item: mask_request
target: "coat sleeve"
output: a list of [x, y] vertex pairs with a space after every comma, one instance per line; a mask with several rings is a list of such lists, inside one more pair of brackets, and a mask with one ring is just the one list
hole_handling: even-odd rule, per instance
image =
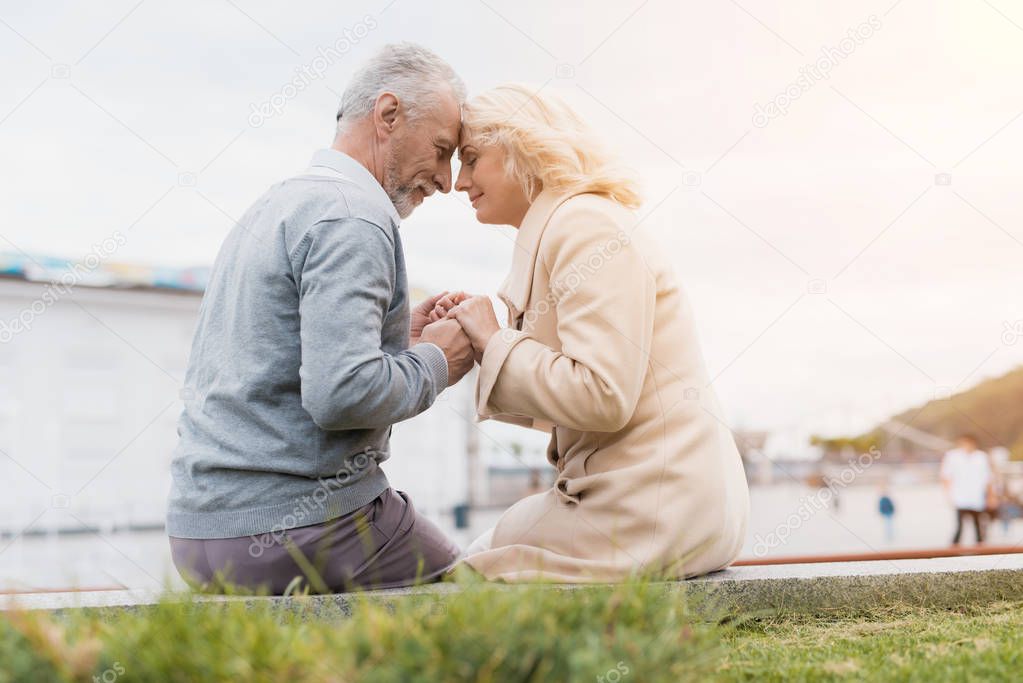
[[477, 400], [481, 417], [502, 413], [522, 415], [578, 430], [612, 432], [622, 429], [631, 420], [640, 396], [650, 356], [656, 293], [655, 280], [628, 229], [597, 203], [568, 203], [553, 214], [541, 240], [538, 257], [549, 272], [550, 292], [525, 316], [550, 314], [545, 308], [554, 307], [561, 350], [554, 350], [521, 331], [505, 329], [491, 339], [482, 358]]

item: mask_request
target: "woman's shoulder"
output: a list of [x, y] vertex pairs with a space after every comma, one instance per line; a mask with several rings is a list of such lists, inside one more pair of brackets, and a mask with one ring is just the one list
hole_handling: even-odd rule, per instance
[[622, 219], [633, 215], [632, 211], [610, 197], [605, 195], [587, 192], [571, 195], [563, 198], [553, 213], [552, 218], [559, 215], [563, 216], [578, 213], [590, 213], [594, 212], [605, 213], [616, 219]]
[[591, 193], [583, 193], [570, 196], [561, 201], [551, 214], [544, 232], [544, 241], [553, 246], [567, 240], [573, 241], [580, 240], [587, 241], [616, 236], [623, 232], [628, 232], [635, 222], [633, 212], [608, 197]]

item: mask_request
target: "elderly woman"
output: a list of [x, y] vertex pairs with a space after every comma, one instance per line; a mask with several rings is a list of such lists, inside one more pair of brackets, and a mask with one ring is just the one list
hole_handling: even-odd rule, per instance
[[511, 270], [499, 293], [509, 312], [508, 327], [500, 328], [489, 298], [454, 295], [440, 300], [431, 317], [455, 317], [471, 339], [480, 367], [477, 391], [478, 415], [551, 432], [547, 456], [558, 472], [552, 489], [524, 498], [507, 510], [493, 529], [471, 545], [463, 562], [489, 578], [511, 581], [599, 582], [620, 580], [635, 574], [665, 578], [689, 577], [724, 568], [735, 559], [743, 544], [749, 509], [747, 483], [733, 437], [722, 420], [699, 347], [692, 312], [660, 245], [639, 227], [632, 212], [641, 202], [631, 178], [614, 166], [592, 134], [565, 104], [511, 84], [481, 94], [464, 107], [457, 190], [466, 192], [481, 223], [511, 225], [518, 229]]

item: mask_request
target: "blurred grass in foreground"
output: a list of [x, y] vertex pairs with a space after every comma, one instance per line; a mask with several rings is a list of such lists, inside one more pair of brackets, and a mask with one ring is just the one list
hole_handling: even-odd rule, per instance
[[164, 603], [148, 610], [69, 614], [61, 618], [37, 613], [0, 614], [0, 681], [139, 681], [365, 681], [369, 682], [526, 681], [704, 681], [719, 661], [717, 629], [710, 623], [699, 623], [689, 614], [681, 595], [664, 584], [642, 583], [560, 590], [538, 585], [510, 587], [471, 581], [450, 594], [405, 596], [386, 604], [372, 599], [358, 598], [347, 618], [336, 609], [295, 613], [262, 603]]
[[456, 592], [398, 597], [385, 602], [369, 598], [357, 599], [349, 617], [336, 608], [288, 611], [259, 601], [218, 603], [170, 602], [139, 611], [73, 612], [57, 618], [40, 612], [0, 614], [0, 681], [292, 681], [415, 682], [592, 681], [612, 683], [706, 680], [742, 681], [857, 680], [1014, 680], [1023, 666], [1023, 604], [1003, 603], [957, 609], [865, 607], [856, 613], [743, 615], [707, 621], [690, 611], [677, 585], [642, 583], [561, 590], [543, 586], [501, 586], [471, 581]]

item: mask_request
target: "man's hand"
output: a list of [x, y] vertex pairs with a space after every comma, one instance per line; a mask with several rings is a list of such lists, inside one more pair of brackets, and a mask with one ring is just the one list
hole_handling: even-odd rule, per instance
[[430, 316], [440, 301], [450, 294], [447, 290], [426, 299], [414, 307], [411, 312], [411, 322], [409, 340], [409, 345], [413, 346], [420, 341], [423, 330], [429, 323], [435, 320]]
[[455, 385], [474, 365], [474, 353], [472, 344], [458, 322], [454, 320], [442, 320], [427, 325], [422, 331], [419, 342], [424, 343], [428, 342], [436, 345], [443, 351], [448, 363], [448, 387]]

